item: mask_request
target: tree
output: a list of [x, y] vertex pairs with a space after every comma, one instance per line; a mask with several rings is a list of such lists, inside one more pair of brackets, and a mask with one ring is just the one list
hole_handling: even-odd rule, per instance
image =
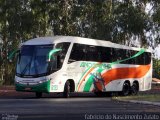
[[[13, 68], [13, 64], [8, 64], [7, 59], [8, 53], [11, 47], [10, 46], [15, 43], [17, 42], [15, 38], [16, 38], [16, 33], [19, 27], [19, 17], [18, 12], [20, 7], [19, 7], [20, 5], [18, 0], [13, 1], [5, 0], [1, 0], [0, 3], [0, 30], [1, 38], [3, 42], [2, 47], [2, 58], [1, 63], [2, 63], [1, 67], [1, 71], [2, 75], [6, 81], [3, 82], [8, 83], [7, 80], [11, 79], [10, 77], [11, 71], [12, 73]], [[10, 69], [11, 67], [12, 69]]]
[[13, 80], [14, 76], [15, 62], [11, 63], [8, 62], [8, 57], [9, 53], [13, 51], [19, 47], [20, 43], [27, 39], [32, 38], [37, 35], [39, 36], [43, 36], [47, 35], [48, 30], [49, 26], [48, 22], [48, 17], [47, 8], [49, 8], [49, 5], [46, 0], [20, 0], [1, 0], [0, 3], [0, 30], [1, 38], [3, 42], [2, 47], [2, 51], [3, 55], [1, 61], [1, 68], [0, 70], [2, 75], [4, 79], [4, 84], [9, 84], [14, 81]]
[[[90, 38], [107, 40], [118, 43], [131, 46], [135, 46], [135, 42], [138, 40], [141, 47], [147, 47], [149, 46], [156, 47], [157, 43], [160, 43], [160, 16], [159, 18], [160, 10], [160, 1], [156, 0], [0, 0], [0, 27], [1, 49], [0, 62], [1, 66], [0, 70], [0, 74], [6, 81], [6, 83], [10, 83], [10, 79], [14, 79], [14, 74], [15, 60], [12, 64], [7, 61], [8, 55], [9, 53], [18, 48], [21, 43], [28, 39], [33, 38], [37, 36], [45, 36], [49, 35], [52, 30], [55, 35], [61, 35], [80, 36]], [[150, 11], [146, 12], [146, 7], [148, 4], [151, 6]]]
[[120, 43], [129, 45], [130, 46], [134, 46], [135, 42], [132, 42], [136, 39], [138, 39], [141, 47], [144, 46], [144, 48], [147, 44], [148, 46], [148, 42], [145, 35], [150, 29], [150, 22], [149, 18], [145, 12], [139, 5], [133, 4], [134, 0], [132, 1], [125, 1], [121, 3], [116, 7], [114, 11], [115, 20], [115, 25], [113, 38], [116, 42], [120, 42]]
[[155, 30], [154, 28], [155, 31], [155, 34], [157, 34], [156, 37], [156, 39], [155, 39], [157, 43], [160, 43], [160, 1], [154, 1], [154, 6], [153, 4], [154, 8], [154, 12], [152, 16], [153, 18]]

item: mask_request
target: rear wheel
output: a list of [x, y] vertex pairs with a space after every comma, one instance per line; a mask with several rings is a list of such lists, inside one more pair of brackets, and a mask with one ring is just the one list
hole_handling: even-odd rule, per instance
[[41, 98], [42, 96], [42, 92], [36, 92], [36, 96], [37, 98]]
[[131, 87], [131, 94], [133, 95], [137, 95], [137, 94], [139, 90], [139, 88], [138, 83], [133, 83], [133, 85]]
[[123, 88], [121, 94], [121, 95], [125, 96], [129, 95], [130, 91], [130, 86], [128, 82], [126, 82], [123, 84]]
[[63, 95], [65, 98], [69, 98], [70, 96], [70, 90], [71, 92], [70, 83], [68, 80], [65, 84]]

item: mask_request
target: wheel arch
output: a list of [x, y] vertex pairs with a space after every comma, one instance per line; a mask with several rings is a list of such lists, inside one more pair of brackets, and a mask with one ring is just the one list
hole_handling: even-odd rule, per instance
[[71, 92], [74, 92], [75, 90], [75, 83], [73, 79], [68, 79], [66, 82], [68, 81], [70, 84], [70, 88]]
[[131, 82], [129, 80], [125, 80], [123, 84], [126, 83], [128, 83], [131, 88]]

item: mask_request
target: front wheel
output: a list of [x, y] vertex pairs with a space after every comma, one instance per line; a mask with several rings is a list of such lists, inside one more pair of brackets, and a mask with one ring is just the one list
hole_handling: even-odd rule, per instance
[[41, 98], [42, 96], [42, 92], [36, 92], [36, 96], [37, 98]]
[[69, 98], [70, 96], [70, 82], [68, 80], [65, 84], [63, 95], [65, 98]]

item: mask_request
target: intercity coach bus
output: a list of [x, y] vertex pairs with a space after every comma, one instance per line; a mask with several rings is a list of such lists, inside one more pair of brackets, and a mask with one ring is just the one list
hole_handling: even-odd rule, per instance
[[49, 92], [63, 93], [64, 97], [69, 97], [71, 92], [93, 92], [97, 95], [100, 95], [101, 93], [114, 92], [120, 93], [123, 95], [136, 94], [140, 91], [151, 90], [152, 72], [152, 64], [151, 53], [149, 50], [141, 48], [130, 47], [114, 43], [107, 41], [91, 39], [79, 37], [65, 36], [55, 36], [53, 37], [41, 37], [32, 39], [27, 41], [23, 43], [18, 51], [15, 80], [15, 87], [17, 91], [34, 92], [36, 93], [36, 97], [42, 97], [42, 93], [51, 93]]

